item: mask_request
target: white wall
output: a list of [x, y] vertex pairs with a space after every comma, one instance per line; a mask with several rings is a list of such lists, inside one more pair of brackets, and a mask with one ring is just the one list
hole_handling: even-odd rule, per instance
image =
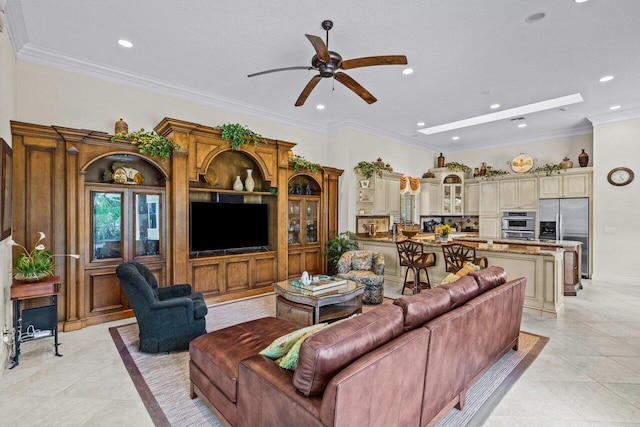
[[[594, 279], [640, 285], [640, 271], [638, 267], [638, 243], [640, 239], [640, 223], [638, 222], [640, 209], [640, 119], [619, 122], [594, 126], [594, 181], [593, 188], [594, 206], [593, 213], [594, 247]], [[620, 187], [610, 185], [607, 180], [607, 175], [612, 168], [621, 166], [631, 168], [635, 173], [635, 179], [631, 184]], [[604, 227], [615, 227], [615, 234], [604, 234]]]
[[538, 161], [534, 167], [542, 166], [546, 163], [559, 163], [567, 155], [574, 163], [574, 167], [579, 167], [578, 156], [583, 148], [590, 155], [589, 167], [593, 165], [593, 143], [592, 134], [585, 134], [551, 139], [547, 140], [516, 144], [503, 147], [478, 150], [451, 154], [444, 153], [447, 162], [457, 161], [473, 168], [480, 167], [483, 160], [487, 165], [497, 169], [511, 171], [510, 166], [506, 163], [521, 153], [527, 154]]
[[[15, 117], [15, 112], [16, 94], [15, 90], [16, 84], [16, 62], [6, 28], [4, 32], [0, 33], [0, 136], [10, 145], [12, 144], [9, 120]], [[10, 301], [11, 269], [11, 248], [8, 244], [8, 239], [0, 242], [0, 325], [3, 331], [5, 325], [10, 327], [12, 323], [12, 313]], [[0, 344], [0, 376], [1, 378], [8, 355], [4, 344]], [[5, 18], [0, 12], [0, 20]]]

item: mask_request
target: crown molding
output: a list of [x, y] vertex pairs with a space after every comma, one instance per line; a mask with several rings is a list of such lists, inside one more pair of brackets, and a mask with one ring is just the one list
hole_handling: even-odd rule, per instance
[[378, 128], [373, 127], [358, 121], [352, 120], [346, 120], [340, 122], [334, 123], [328, 126], [328, 133], [332, 134], [342, 130], [354, 130], [376, 136], [398, 143], [422, 149], [433, 150], [429, 145], [423, 142], [419, 142], [408, 138], [404, 138], [393, 132]]
[[17, 0], [9, 0], [3, 5], [2, 10], [6, 19], [5, 23], [8, 30], [10, 41], [15, 55], [18, 52], [28, 43], [28, 39], [24, 19], [21, 2]]
[[17, 56], [19, 60], [111, 82], [152, 92], [167, 96], [256, 117], [275, 122], [327, 135], [327, 128], [310, 122], [295, 119], [275, 113], [263, 108], [241, 103], [231, 99], [217, 96], [191, 88], [133, 73], [123, 71], [117, 68], [100, 65], [47, 49], [42, 49], [27, 42], [18, 52]]
[[632, 109], [605, 113], [593, 115], [586, 118], [594, 125], [601, 125], [616, 122], [635, 119], [640, 118], [640, 108], [635, 108], [637, 109]]

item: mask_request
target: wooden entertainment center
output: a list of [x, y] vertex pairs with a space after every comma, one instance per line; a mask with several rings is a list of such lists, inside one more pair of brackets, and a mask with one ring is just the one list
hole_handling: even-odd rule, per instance
[[[110, 133], [11, 121], [13, 140], [13, 236], [16, 241], [30, 241], [41, 230], [48, 236], [44, 244], [55, 253], [80, 253], [80, 260], [66, 257], [57, 259], [56, 272], [62, 283], [58, 305], [58, 319], [65, 331], [132, 316], [132, 312], [114, 270], [121, 262], [134, 261], [148, 265], [161, 286], [190, 282], [195, 291], [203, 292], [208, 302], [224, 301], [272, 291], [272, 285], [307, 270], [312, 273], [326, 272], [324, 244], [331, 233], [338, 230], [338, 182], [343, 170], [323, 166], [315, 173], [306, 170], [294, 171], [289, 161], [294, 143], [268, 139], [256, 146], [249, 142], [235, 151], [214, 127], [165, 117], [154, 129], [181, 146], [166, 163], [138, 152], [138, 148], [123, 139], [112, 143]], [[190, 253], [189, 205], [193, 201], [225, 201], [266, 204], [268, 211], [268, 244], [259, 251], [209, 254]], [[121, 167], [139, 174], [145, 180], [136, 184], [112, 182], [109, 175]], [[254, 191], [234, 190], [233, 185], [237, 175], [244, 181], [250, 168], [255, 184]], [[213, 227], [252, 227], [230, 219]], [[300, 226], [298, 239], [292, 239], [291, 226], [295, 230]]]

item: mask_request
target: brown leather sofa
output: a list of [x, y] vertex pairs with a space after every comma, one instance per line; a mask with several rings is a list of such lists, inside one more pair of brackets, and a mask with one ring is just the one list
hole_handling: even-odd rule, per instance
[[455, 406], [463, 407], [466, 392], [498, 359], [512, 348], [517, 348], [526, 280], [522, 278], [507, 282], [504, 269], [490, 266], [450, 284], [398, 299], [392, 304], [384, 304], [364, 314], [327, 327], [306, 340], [300, 350], [298, 366], [295, 372], [286, 371], [257, 353], [279, 336], [296, 329], [295, 325], [276, 318], [264, 318], [205, 334], [193, 340], [190, 346], [191, 398], [200, 397], [224, 424], [242, 426], [386, 426], [433, 425]]

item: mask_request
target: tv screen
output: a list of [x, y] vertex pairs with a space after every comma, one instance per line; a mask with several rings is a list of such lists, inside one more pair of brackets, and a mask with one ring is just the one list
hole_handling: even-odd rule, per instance
[[190, 217], [190, 252], [216, 251], [230, 249], [252, 248], [267, 247], [269, 243], [268, 234], [269, 229], [268, 214], [268, 205], [261, 204], [226, 203], [210, 202], [191, 202]]

